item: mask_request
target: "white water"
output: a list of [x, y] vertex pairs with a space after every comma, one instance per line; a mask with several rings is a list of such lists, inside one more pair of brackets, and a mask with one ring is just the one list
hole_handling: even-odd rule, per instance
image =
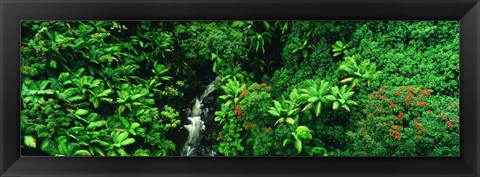
[[215, 90], [215, 83], [219, 81], [222, 77], [217, 77], [214, 81], [207, 86], [204, 92], [200, 97], [200, 99], [196, 98], [194, 99], [193, 104], [191, 110], [187, 113], [190, 124], [183, 126], [188, 132], [188, 137], [182, 149], [181, 154], [183, 156], [190, 156], [195, 155], [196, 149], [200, 144], [200, 141], [202, 137], [202, 132], [205, 128], [204, 122], [202, 119], [202, 115], [205, 119], [208, 114], [208, 108], [203, 110], [203, 102], [205, 98]]

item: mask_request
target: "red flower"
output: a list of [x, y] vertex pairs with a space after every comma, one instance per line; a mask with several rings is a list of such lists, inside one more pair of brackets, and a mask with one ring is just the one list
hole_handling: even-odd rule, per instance
[[266, 129], [266, 132], [270, 132], [272, 129], [273, 128], [269, 127]]
[[398, 96], [401, 92], [401, 90], [397, 90], [396, 93]]
[[401, 130], [401, 126], [396, 126], [397, 133], [395, 134], [398, 134], [398, 130]]
[[421, 125], [420, 127], [418, 119], [416, 119], [414, 125], [419, 128], [421, 128]]
[[403, 111], [402, 113], [401, 111], [397, 117], [397, 121], [400, 121], [403, 117], [404, 113], [403, 115]]
[[386, 86], [382, 86], [381, 88], [381, 92], [385, 92]]
[[411, 93], [409, 93], [408, 96], [410, 98], [414, 98], [414, 95]]
[[349, 136], [352, 137], [353, 137], [353, 133], [350, 133]]
[[234, 109], [235, 115], [237, 115], [237, 117], [239, 117], [244, 114], [240, 111], [240, 104], [237, 104], [235, 107], [235, 111]]
[[422, 105], [428, 104], [427, 103], [427, 102], [423, 100], [421, 101]]
[[420, 130], [416, 131], [420, 134], [422, 134], [422, 130]]
[[428, 110], [429, 113], [432, 113], [432, 110]]
[[42, 44], [44, 42], [41, 40], [39, 40], [39, 44]]
[[431, 91], [428, 89], [425, 90], [426, 95], [430, 95]]
[[396, 106], [394, 102], [390, 102], [390, 106], [391, 108], [395, 108]]
[[447, 127], [451, 128], [453, 126], [451, 122], [449, 121], [447, 121]]

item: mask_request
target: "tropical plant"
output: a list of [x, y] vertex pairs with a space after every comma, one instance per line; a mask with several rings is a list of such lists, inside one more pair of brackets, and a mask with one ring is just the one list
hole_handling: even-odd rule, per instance
[[[277, 122], [276, 120], [275, 125], [279, 123], [284, 123], [284, 122], [288, 123], [292, 125], [295, 123], [295, 119], [298, 119], [298, 115], [297, 112], [300, 110], [294, 102], [287, 100], [282, 100], [282, 102], [281, 103], [275, 100], [272, 102], [274, 103], [274, 107], [270, 107], [268, 113], [276, 117], [278, 117]], [[293, 116], [297, 115], [296, 117]]]
[[329, 82], [322, 80], [321, 79], [320, 84], [315, 83], [315, 84], [305, 89], [300, 89], [299, 91], [300, 93], [298, 98], [301, 100], [306, 100], [307, 104], [303, 109], [302, 111], [308, 110], [309, 109], [313, 109], [317, 117], [319, 116], [321, 112], [322, 106], [326, 101], [326, 96], [328, 93], [330, 87]]
[[238, 154], [245, 149], [242, 144], [242, 140], [240, 138], [242, 130], [241, 122], [237, 118], [235, 110], [239, 109], [238, 108], [239, 102], [241, 98], [239, 96], [241, 92], [245, 89], [245, 84], [242, 84], [234, 78], [228, 80], [225, 84], [221, 86], [224, 95], [219, 96], [219, 99], [221, 99], [220, 105], [220, 109], [215, 112], [216, 116], [214, 120], [219, 123], [222, 128], [216, 136], [216, 140], [219, 141], [218, 145], [215, 145], [214, 148], [224, 155], [229, 156], [234, 156]]
[[339, 67], [336, 73], [345, 78], [340, 81], [340, 84], [343, 84], [351, 82], [351, 88], [358, 86], [360, 82], [367, 81], [368, 87], [372, 82], [372, 81], [376, 80], [381, 73], [381, 72], [376, 70], [376, 65], [375, 63], [371, 63], [370, 60], [365, 60], [361, 61], [360, 65], [358, 65], [356, 59], [353, 57], [345, 57], [344, 60]]
[[335, 86], [331, 88], [330, 95], [325, 96], [326, 99], [333, 102], [332, 105], [332, 109], [335, 110], [339, 108], [340, 107], [350, 112], [350, 106], [353, 105], [358, 105], [358, 103], [357, 102], [352, 100], [351, 98], [354, 94], [354, 92], [349, 90], [348, 89], [346, 85], [343, 85], [339, 90], [338, 86]]
[[341, 40], [343, 41], [337, 41], [331, 46], [332, 48], [332, 52], [334, 52], [333, 57], [339, 56], [339, 55], [343, 54], [345, 50], [346, 50], [349, 45], [349, 43], [346, 43], [345, 40]]

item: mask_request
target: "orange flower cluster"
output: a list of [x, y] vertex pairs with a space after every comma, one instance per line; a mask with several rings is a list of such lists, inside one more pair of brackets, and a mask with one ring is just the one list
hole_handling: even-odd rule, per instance
[[397, 121], [401, 121], [401, 119], [402, 119], [404, 114], [402, 113], [404, 112], [400, 112], [398, 116], [397, 117]]
[[385, 92], [386, 88], [386, 86], [382, 86], [381, 88], [381, 92]]
[[245, 97], [248, 91], [245, 86], [244, 88], [243, 86], [242, 91], [238, 97], [240, 99], [244, 97], [244, 95]]
[[402, 137], [399, 135], [399, 131], [401, 130], [401, 126], [396, 126], [392, 125], [393, 126], [391, 127], [395, 129], [392, 129], [389, 131], [390, 132], [389, 135], [391, 137], [393, 137], [398, 140], [401, 140]]
[[239, 118], [246, 116], [245, 115], [245, 114], [241, 112], [240, 108], [240, 104], [237, 104], [235, 107], [235, 108], [234, 112], [238, 119]]
[[414, 124], [417, 128], [421, 128], [421, 124], [420, 126], [418, 119], [416, 119]]
[[394, 102], [390, 102], [390, 106], [391, 108], [395, 108], [396, 106], [396, 104]]
[[449, 128], [453, 127], [452, 123], [449, 121], [446, 122], [448, 128]]

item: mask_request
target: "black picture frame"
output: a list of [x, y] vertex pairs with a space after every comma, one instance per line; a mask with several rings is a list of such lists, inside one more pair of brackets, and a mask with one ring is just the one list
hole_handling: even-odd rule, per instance
[[[479, 100], [480, 82], [480, 4], [478, 0], [300, 0], [125, 0], [103, 0], [0, 0], [0, 42], [0, 172], [0, 176], [157, 176], [480, 176]], [[327, 157], [201, 157], [20, 157], [20, 65], [19, 61], [20, 33], [20, 20], [460, 20], [460, 73], [461, 157]]]

